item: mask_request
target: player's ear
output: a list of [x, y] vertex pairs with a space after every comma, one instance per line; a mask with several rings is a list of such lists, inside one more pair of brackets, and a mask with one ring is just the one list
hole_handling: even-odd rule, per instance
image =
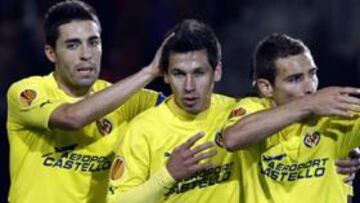
[[45, 45], [44, 50], [45, 54], [49, 61], [52, 61], [50, 62], [55, 63], [56, 59], [56, 56], [55, 51], [53, 47], [49, 45]]
[[216, 82], [221, 80], [222, 74], [222, 64], [220, 61], [216, 67], [215, 66], [214, 75], [214, 81]]
[[260, 94], [261, 94], [261, 96], [269, 98], [273, 96], [273, 86], [271, 84], [269, 80], [260, 78], [258, 79], [256, 79], [256, 85], [258, 89]]

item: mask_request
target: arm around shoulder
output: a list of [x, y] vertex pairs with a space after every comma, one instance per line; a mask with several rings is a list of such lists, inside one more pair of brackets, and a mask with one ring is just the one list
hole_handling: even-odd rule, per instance
[[251, 145], [255, 144], [277, 132], [289, 125], [302, 119], [310, 114], [308, 110], [299, 102], [294, 101], [287, 104], [275, 107], [266, 108], [253, 110], [249, 109], [246, 105], [242, 107], [246, 109], [244, 114], [237, 118], [232, 118], [232, 125], [226, 127], [223, 134], [224, 142], [224, 146], [230, 151], [234, 151], [245, 148]]

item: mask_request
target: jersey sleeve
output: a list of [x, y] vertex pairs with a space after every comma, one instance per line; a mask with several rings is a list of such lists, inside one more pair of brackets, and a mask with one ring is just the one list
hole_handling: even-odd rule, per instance
[[233, 126], [237, 121], [246, 116], [259, 111], [266, 109], [266, 105], [259, 99], [251, 98], [245, 98], [238, 101], [238, 102], [235, 106], [231, 111], [228, 117], [227, 121], [224, 126], [224, 130]]
[[10, 126], [14, 127], [18, 125], [22, 126], [38, 128], [48, 128], [48, 123], [52, 112], [59, 106], [65, 102], [65, 101], [51, 97], [49, 93], [51, 90], [44, 85], [39, 84], [35, 81], [29, 81], [25, 80], [16, 83], [12, 85], [9, 89], [7, 93], [8, 115], [8, 121], [15, 125]]
[[117, 154], [117, 156], [114, 161], [110, 173], [110, 179], [107, 197], [108, 202], [130, 202], [134, 203], [149, 202], [159, 202], [164, 193], [166, 192], [175, 181], [168, 172], [165, 166], [161, 168], [161, 169], [150, 177], [150, 149], [149, 144], [145, 137], [144, 129], [131, 123], [119, 147]]
[[145, 110], [157, 105], [161, 103], [164, 99], [165, 98], [161, 93], [154, 91], [146, 89], [142, 89], [134, 95], [123, 105], [118, 109], [121, 117], [125, 119], [127, 121], [129, 121], [137, 115]]

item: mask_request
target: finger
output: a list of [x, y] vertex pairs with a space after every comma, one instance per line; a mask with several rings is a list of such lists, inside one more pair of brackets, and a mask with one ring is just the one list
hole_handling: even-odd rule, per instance
[[343, 174], [344, 175], [354, 173], [357, 171], [357, 167], [337, 167], [336, 169], [339, 174]]
[[203, 132], [199, 132], [197, 133], [193, 136], [188, 139], [185, 143], [181, 145], [181, 148], [189, 149], [192, 146], [200, 139], [206, 134]]
[[341, 87], [340, 93], [345, 94], [349, 94], [360, 95], [360, 88], [346, 87], [342, 88]]
[[352, 173], [349, 168], [343, 168], [337, 167], [336, 170], [338, 174], [344, 175], [351, 174]]
[[335, 163], [336, 166], [341, 167], [356, 167], [360, 166], [360, 159], [356, 158], [353, 158], [351, 159], [337, 160]]
[[349, 95], [342, 95], [344, 96], [340, 96], [338, 99], [339, 102], [340, 100], [340, 102], [348, 104], [352, 106], [356, 109], [356, 108], [359, 109], [360, 107], [360, 99]]
[[213, 164], [211, 162], [207, 162], [207, 163], [198, 164], [194, 165], [191, 167], [190, 166], [190, 170], [193, 172], [196, 172], [211, 168], [213, 167]]
[[340, 107], [339, 107], [335, 109], [333, 109], [331, 110], [328, 115], [341, 116], [339, 117], [349, 118], [353, 118], [354, 115], [350, 112], [347, 110]]
[[360, 164], [359, 159], [347, 159], [343, 160], [337, 160], [335, 163], [337, 172], [341, 174], [349, 174], [354, 173], [360, 168]]
[[163, 48], [168, 41], [173, 37], [175, 33], [172, 33], [164, 39], [160, 46], [157, 50], [154, 58], [152, 63], [156, 65], [157, 66], [159, 66], [160, 60], [162, 53]]
[[345, 183], [353, 185], [352, 184], [355, 178], [355, 173], [353, 173], [343, 179]]
[[196, 147], [191, 150], [189, 149], [185, 149], [183, 153], [183, 158], [187, 159], [193, 157], [194, 157], [194, 155], [204, 151], [214, 146], [215, 145], [211, 142], [206, 142], [208, 143], [205, 143]]
[[164, 40], [161, 45], [161, 48], [163, 48], [168, 41], [175, 35], [175, 32], [173, 32], [167, 36]]
[[336, 104], [336, 106], [331, 107], [333, 108], [328, 109], [326, 115], [337, 116], [343, 117], [346, 118], [353, 118], [354, 116], [354, 114], [348, 110], [347, 111], [347, 107], [346, 104]]
[[217, 151], [215, 150], [211, 150], [211, 151], [204, 153], [198, 155], [193, 158], [192, 157], [192, 162], [195, 163], [197, 163], [201, 161], [202, 160], [215, 156], [217, 153]]
[[174, 32], [172, 33], [165, 38], [158, 49], [156, 53], [156, 56], [160, 57], [161, 55], [161, 51], [162, 53], [163, 48], [167, 43], [175, 34]]
[[337, 109], [346, 112], [350, 113], [348, 114], [352, 116], [354, 116], [356, 113], [360, 112], [360, 105], [356, 105], [343, 103], [342, 104], [338, 104]]
[[192, 156], [201, 152], [214, 146], [213, 142], [208, 142], [203, 144], [202, 144], [194, 148], [190, 151], [190, 155]]

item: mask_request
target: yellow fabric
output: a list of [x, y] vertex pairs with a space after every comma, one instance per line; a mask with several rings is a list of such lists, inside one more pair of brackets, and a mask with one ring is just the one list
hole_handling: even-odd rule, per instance
[[[240, 189], [238, 160], [236, 154], [227, 152], [221, 145], [221, 136], [220, 132], [227, 119], [228, 112], [236, 102], [233, 99], [219, 95], [213, 94], [210, 108], [196, 116], [188, 114], [179, 108], [171, 97], [164, 103], [141, 114], [132, 121], [129, 126], [119, 149], [119, 155], [124, 158], [124, 162], [126, 165], [124, 174], [116, 180], [111, 180], [108, 198], [112, 202], [122, 202], [126, 199], [133, 203], [138, 202], [158, 202], [177, 203], [181, 202], [192, 203], [202, 202], [213, 203], [223, 202], [232, 203], [239, 203]], [[184, 180], [172, 185], [170, 181], [165, 184], [160, 183], [149, 187], [142, 187], [143, 184], [147, 184], [166, 164], [169, 157], [174, 148], [183, 143], [199, 131], [203, 131], [207, 134], [194, 145], [197, 146], [206, 142], [218, 140], [215, 149], [218, 154], [214, 157], [209, 159], [213, 164], [212, 168], [197, 173], [190, 178]], [[128, 193], [136, 197], [129, 199]], [[144, 190], [138, 190], [140, 186]], [[136, 194], [132, 191], [137, 191]]]
[[[105, 202], [106, 196], [109, 169], [114, 156], [113, 150], [128, 121], [137, 114], [155, 104], [159, 94], [154, 92], [144, 90], [135, 95], [127, 102], [115, 111], [77, 131], [49, 130], [48, 123], [51, 113], [60, 105], [66, 102], [74, 102], [78, 100], [67, 95], [59, 89], [53, 75], [39, 76], [27, 78], [13, 84], [8, 91], [8, 116], [7, 125], [10, 148], [10, 166], [11, 186], [9, 194], [9, 201], [14, 203], [35, 202], [39, 203], [64, 202], [94, 202], [98, 203]], [[98, 79], [91, 89], [92, 94], [111, 85], [106, 82]]]
[[[305, 202], [310, 203], [347, 202], [347, 194], [351, 194], [350, 186], [343, 182], [343, 176], [337, 174], [334, 162], [337, 159], [346, 157], [350, 150], [356, 146], [360, 146], [359, 129], [359, 118], [348, 120], [331, 117], [324, 117], [322, 118], [313, 118], [291, 125], [261, 142], [251, 146], [244, 150], [239, 151], [244, 187], [245, 199], [241, 202], [256, 203], [301, 203]], [[226, 126], [229, 127], [242, 117], [258, 111], [265, 110], [271, 107], [271, 103], [268, 99], [252, 98], [246, 98], [239, 101], [235, 108], [245, 110], [246, 114], [239, 116], [230, 118]]]
[[167, 170], [166, 166], [163, 166], [144, 183], [130, 190], [119, 195], [119, 194], [114, 195], [115, 192], [121, 185], [120, 181], [112, 180], [110, 178], [110, 185], [109, 190], [108, 199], [108, 203], [125, 202], [140, 203], [144, 202], [149, 203], [156, 203], [162, 198], [163, 194], [167, 192], [174, 183], [176, 182], [171, 176]]

